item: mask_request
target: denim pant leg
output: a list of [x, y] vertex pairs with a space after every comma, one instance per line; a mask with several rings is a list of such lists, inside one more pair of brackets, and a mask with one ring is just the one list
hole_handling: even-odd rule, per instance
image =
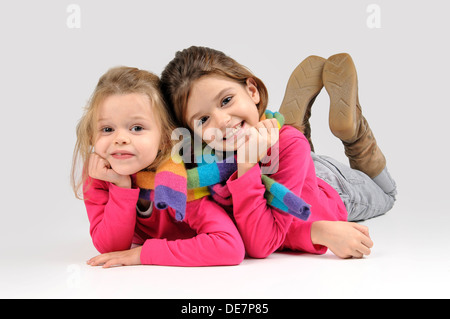
[[[316, 170], [316, 176], [322, 179], [335, 189], [339, 194], [346, 207], [348, 214], [348, 221], [357, 221], [364, 220], [384, 214], [394, 206], [396, 190], [395, 189], [389, 193], [385, 193], [371, 178], [362, 172], [351, 168], [341, 163], [330, 157], [311, 153]], [[386, 172], [395, 188], [395, 183], [391, 178], [386, 169]]]

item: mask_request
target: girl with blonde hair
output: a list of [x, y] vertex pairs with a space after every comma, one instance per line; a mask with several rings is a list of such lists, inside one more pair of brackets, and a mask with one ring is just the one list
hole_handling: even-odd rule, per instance
[[[221, 207], [206, 197], [188, 202], [185, 206], [166, 206], [156, 201], [156, 197], [167, 194], [183, 196], [182, 190], [178, 192], [178, 184], [169, 184], [184, 178], [176, 174], [180, 171], [170, 155], [172, 146], [171, 134], [174, 127], [165, 107], [164, 101], [159, 90], [159, 78], [150, 72], [128, 67], [117, 67], [111, 69], [102, 76], [77, 127], [77, 140], [74, 152], [72, 171], [72, 186], [77, 197], [84, 199], [90, 224], [90, 232], [94, 245], [101, 254], [89, 260], [87, 264], [108, 267], [116, 265], [152, 264], [181, 266], [234, 265], [243, 261], [244, 251], [242, 240], [233, 222]], [[140, 189], [135, 185], [138, 178], [143, 179], [150, 189]], [[162, 167], [169, 168], [162, 171]]]

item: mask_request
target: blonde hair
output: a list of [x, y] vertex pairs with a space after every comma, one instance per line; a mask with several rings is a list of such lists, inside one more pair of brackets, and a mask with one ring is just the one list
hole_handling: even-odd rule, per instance
[[245, 86], [247, 79], [251, 78], [255, 81], [260, 97], [260, 101], [257, 105], [260, 117], [264, 114], [268, 103], [268, 92], [263, 82], [258, 78], [248, 69], [220, 51], [205, 47], [192, 46], [176, 53], [175, 58], [166, 66], [161, 75], [161, 90], [164, 94], [169, 111], [178, 124], [184, 127], [188, 127], [185, 117], [188, 99], [193, 82], [204, 76], [211, 75], [219, 75], [235, 81]]
[[91, 154], [92, 154], [96, 136], [96, 131], [95, 124], [97, 117], [99, 106], [106, 98], [112, 95], [121, 94], [140, 93], [148, 96], [161, 131], [161, 141], [159, 147], [159, 152], [154, 162], [144, 170], [155, 170], [158, 165], [170, 155], [173, 144], [171, 138], [171, 134], [174, 128], [172, 121], [167, 111], [163, 97], [159, 89], [159, 78], [152, 73], [136, 68], [122, 66], [109, 69], [100, 79], [92, 95], [76, 128], [77, 140], [74, 148], [71, 173], [71, 184], [76, 197], [83, 200], [80, 190], [88, 178], [87, 163]]

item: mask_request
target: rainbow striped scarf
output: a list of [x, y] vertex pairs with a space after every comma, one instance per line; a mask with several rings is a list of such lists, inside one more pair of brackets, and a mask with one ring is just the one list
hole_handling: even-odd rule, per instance
[[[237, 160], [228, 158], [221, 160], [216, 158], [206, 160], [205, 155], [212, 156], [210, 152], [204, 149], [201, 154], [195, 154], [197, 167], [187, 169], [180, 156], [173, 156], [163, 163], [155, 172], [143, 171], [136, 173], [136, 184], [140, 189], [140, 198], [153, 201], [155, 206], [159, 209], [165, 209], [170, 207], [176, 211], [176, 218], [179, 222], [184, 219], [187, 202], [211, 195], [220, 205], [232, 205], [231, 195], [224, 183], [237, 169]], [[310, 206], [284, 186], [266, 175], [261, 175], [261, 179], [266, 189], [264, 197], [269, 205], [303, 220], [307, 220], [310, 214]], [[277, 118], [279, 129], [284, 123], [284, 117], [277, 112], [266, 111], [263, 118]]]

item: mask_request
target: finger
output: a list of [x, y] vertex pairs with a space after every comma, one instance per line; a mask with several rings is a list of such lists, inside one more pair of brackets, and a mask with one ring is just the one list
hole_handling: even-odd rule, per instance
[[270, 137], [271, 145], [274, 145], [279, 139], [279, 132], [278, 128], [272, 128], [271, 131]]
[[273, 128], [279, 129], [278, 128], [278, 121], [274, 118], [270, 120], [271, 126]]
[[255, 126], [252, 126], [257, 129], [259, 128], [263, 128], [265, 127], [264, 123], [266, 120], [258, 122]]
[[261, 123], [265, 126], [264, 127], [268, 129], [269, 130], [273, 128], [277, 128], [277, 123], [276, 119], [269, 119], [267, 120], [266, 120], [262, 122], [259, 123]]
[[111, 254], [109, 253], [105, 253], [92, 258], [88, 261], [90, 265], [94, 266], [98, 266], [103, 264], [108, 261], [108, 260], [112, 258]]
[[90, 176], [91, 176], [94, 171], [94, 169], [96, 166], [97, 159], [97, 155], [94, 153], [90, 155], [88, 163], [88, 172]]
[[367, 247], [370, 248], [372, 248], [374, 244], [370, 237], [364, 236], [361, 240], [362, 244]]
[[363, 245], [362, 245], [357, 249], [357, 253], [359, 257], [357, 258], [362, 258], [364, 254], [365, 255], [367, 256], [370, 255], [371, 251], [369, 248]]
[[116, 258], [111, 258], [113, 259], [110, 259], [106, 262], [104, 263], [103, 268], [110, 268], [117, 265], [122, 265], [120, 261]]
[[94, 257], [89, 260], [88, 261], [87, 263], [92, 266], [97, 266], [103, 263], [101, 262], [99, 257], [102, 255], [95, 257]]
[[353, 258], [357, 258], [359, 259], [363, 258], [364, 254], [361, 252], [357, 250], [357, 251], [354, 252], [353, 257]]
[[89, 175], [94, 178], [98, 178], [101, 177], [97, 174], [106, 168], [109, 168], [109, 163], [104, 159], [100, 156], [95, 153], [91, 155], [89, 163]]
[[267, 119], [259, 122], [258, 123], [255, 127], [257, 128], [261, 128], [264, 129], [268, 127], [269, 126], [270, 128], [270, 119]]
[[244, 145], [246, 142], [246, 138], [244, 133], [243, 135], [239, 136], [236, 142], [236, 149], [240, 149], [242, 145]]
[[253, 127], [257, 129], [257, 130], [264, 129], [268, 130], [274, 127], [273, 124], [273, 119], [267, 119], [259, 122]]
[[353, 227], [361, 232], [365, 235], [370, 238], [369, 232], [369, 228], [367, 226], [356, 223], [352, 223]]

